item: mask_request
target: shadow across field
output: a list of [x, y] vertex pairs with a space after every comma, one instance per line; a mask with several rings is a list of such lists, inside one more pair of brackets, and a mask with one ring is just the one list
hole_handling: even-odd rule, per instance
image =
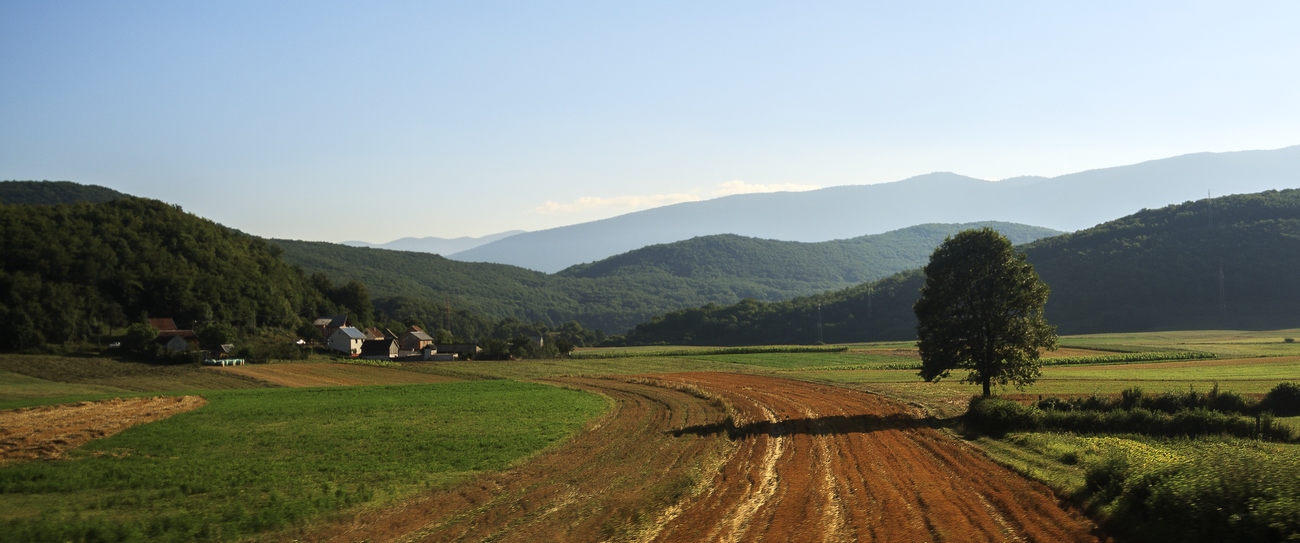
[[758, 421], [737, 426], [731, 417], [720, 423], [685, 427], [671, 432], [676, 438], [686, 435], [706, 436], [725, 435], [732, 440], [740, 440], [765, 435], [772, 437], [792, 435], [811, 435], [818, 436], [865, 433], [887, 430], [905, 430], [923, 428], [936, 428], [944, 425], [943, 421], [932, 418], [920, 418], [899, 414], [883, 416], [863, 414], [848, 416], [840, 415], [810, 418], [790, 419], [779, 421]]

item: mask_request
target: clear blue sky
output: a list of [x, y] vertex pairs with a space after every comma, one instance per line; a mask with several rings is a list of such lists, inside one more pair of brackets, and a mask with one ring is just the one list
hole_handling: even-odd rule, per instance
[[975, 3], [971, 2], [586, 2], [93, 2], [11, 1], [0, 3], [0, 179], [55, 179], [92, 183], [180, 204], [190, 211], [257, 235], [333, 241], [387, 241], [398, 237], [480, 235], [516, 228], [533, 230], [610, 216], [646, 206], [739, 192], [885, 182], [934, 171], [952, 171], [985, 179], [1060, 174], [1193, 152], [1279, 148], [1300, 143], [1300, 2]]

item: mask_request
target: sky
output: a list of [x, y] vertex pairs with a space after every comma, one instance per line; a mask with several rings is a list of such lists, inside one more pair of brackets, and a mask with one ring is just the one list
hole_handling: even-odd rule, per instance
[[1024, 175], [1052, 176], [1197, 152], [1280, 148], [1300, 143], [1299, 2], [760, 2], [314, 2], [0, 2], [0, 180], [73, 180], [178, 204], [185, 210], [259, 236], [312, 240], [384, 242], [406, 236], [480, 236], [513, 229], [536, 230], [604, 218], [649, 207], [735, 194], [887, 182], [941, 170], [992, 180]]

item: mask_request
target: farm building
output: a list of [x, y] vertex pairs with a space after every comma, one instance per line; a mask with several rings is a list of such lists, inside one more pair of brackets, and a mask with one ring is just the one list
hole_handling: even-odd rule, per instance
[[197, 341], [197, 335], [191, 330], [186, 330], [178, 329], [172, 318], [150, 318], [147, 319], [150, 326], [157, 331], [160, 338], [179, 337], [186, 341]]
[[456, 354], [461, 359], [471, 359], [483, 350], [475, 344], [445, 344], [436, 346], [436, 352], [440, 354]]
[[338, 329], [328, 337], [327, 343], [331, 349], [343, 353], [353, 356], [360, 355], [362, 345], [367, 339], [365, 334], [355, 328], [345, 326]]
[[454, 361], [458, 359], [458, 355], [455, 353], [439, 353], [436, 346], [432, 344], [424, 346], [421, 350], [421, 354], [420, 359], [424, 361]]
[[163, 350], [174, 352], [183, 352], [188, 350], [190, 346], [190, 343], [180, 336], [176, 335], [168, 336], [160, 336], [155, 341]]
[[372, 328], [367, 328], [364, 332], [368, 340], [381, 340], [387, 337], [384, 332], [374, 327], [370, 327]]
[[335, 332], [340, 329], [348, 326], [348, 315], [339, 315], [335, 316], [321, 316], [312, 323], [321, 333], [321, 337], [328, 342]]
[[360, 354], [361, 358], [375, 360], [390, 360], [399, 356], [399, 348], [397, 340], [390, 338], [375, 340], [367, 340], [362, 343]]
[[411, 326], [399, 339], [400, 347], [402, 350], [415, 351], [421, 350], [428, 346], [433, 345], [434, 339], [417, 326]]

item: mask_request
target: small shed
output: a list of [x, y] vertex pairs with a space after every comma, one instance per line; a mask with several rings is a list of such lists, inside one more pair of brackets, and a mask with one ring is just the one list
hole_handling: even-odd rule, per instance
[[360, 355], [362, 345], [366, 340], [365, 334], [355, 328], [345, 326], [340, 328], [328, 337], [328, 344], [331, 349], [352, 356]]

